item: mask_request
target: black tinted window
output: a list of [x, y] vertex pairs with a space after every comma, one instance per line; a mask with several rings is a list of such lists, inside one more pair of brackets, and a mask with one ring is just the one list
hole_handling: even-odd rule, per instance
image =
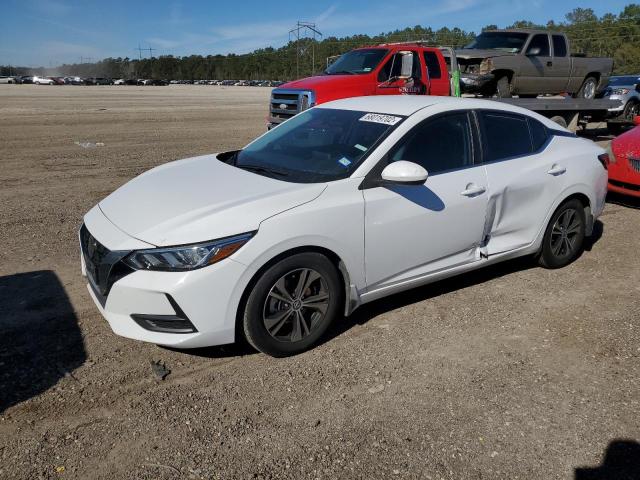
[[441, 72], [440, 65], [438, 57], [435, 52], [425, 51], [424, 54], [425, 63], [426, 65], [429, 78], [436, 79], [441, 78]]
[[539, 53], [535, 54], [537, 56], [550, 56], [548, 35], [544, 34], [539, 34], [534, 36], [529, 45], [527, 49], [527, 54], [533, 54], [533, 49], [539, 49]]
[[423, 166], [431, 174], [462, 167], [473, 164], [470, 130], [470, 126], [467, 113], [461, 112], [426, 121], [413, 128], [400, 142], [394, 150], [390, 157], [390, 162], [402, 160], [414, 162]]
[[483, 141], [484, 161], [494, 161], [512, 157], [530, 154], [532, 150], [532, 145], [526, 118], [518, 115], [507, 114], [488, 112], [482, 112], [483, 134]]
[[547, 141], [549, 135], [545, 126], [541, 123], [536, 120], [530, 118], [528, 119], [533, 149], [533, 151], [537, 151], [541, 149]]
[[563, 35], [552, 35], [553, 40], [554, 56], [559, 57], [566, 57], [567, 53], [566, 41]]

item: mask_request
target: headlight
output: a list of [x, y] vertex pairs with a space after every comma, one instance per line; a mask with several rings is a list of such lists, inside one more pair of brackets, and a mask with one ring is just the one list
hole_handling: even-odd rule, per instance
[[480, 63], [479, 72], [481, 74], [485, 74], [490, 73], [493, 69], [494, 68], [493, 64], [493, 60], [490, 58], [486, 58]]
[[235, 236], [197, 244], [166, 248], [162, 247], [151, 249], [135, 251], [130, 254], [123, 260], [127, 265], [136, 270], [177, 271], [186, 271], [201, 268], [218, 262], [234, 253], [246, 243], [256, 232], [252, 232]]
[[628, 94], [630, 90], [626, 88], [616, 88], [612, 90], [612, 94], [615, 95], [624, 95]]

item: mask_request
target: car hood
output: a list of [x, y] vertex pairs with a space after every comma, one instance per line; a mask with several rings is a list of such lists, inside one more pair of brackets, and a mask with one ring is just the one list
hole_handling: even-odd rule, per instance
[[99, 206], [104, 215], [117, 227], [134, 238], [158, 246], [180, 245], [205, 241], [256, 230], [262, 221], [281, 212], [311, 201], [322, 193], [327, 184], [298, 184], [277, 180], [240, 169], [219, 161], [215, 155], [205, 155], [166, 164], [155, 168], [137, 177], [118, 189], [102, 201]]
[[461, 49], [455, 51], [457, 58], [466, 59], [479, 58], [483, 59], [484, 58], [496, 57], [505, 56], [513, 56], [517, 54], [498, 50], [486, 49]]

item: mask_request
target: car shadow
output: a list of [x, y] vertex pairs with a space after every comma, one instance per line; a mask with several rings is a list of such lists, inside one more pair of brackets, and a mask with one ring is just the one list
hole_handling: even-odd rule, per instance
[[357, 309], [352, 315], [334, 323], [334, 324], [321, 343], [328, 342], [357, 325], [364, 325], [370, 320], [380, 315], [395, 309], [401, 308], [445, 294], [489, 281], [513, 273], [527, 270], [531, 268], [537, 268], [537, 264], [532, 257], [526, 256], [503, 262], [429, 284], [385, 297], [366, 304]]
[[640, 443], [634, 440], [621, 439], [617, 439], [609, 443], [607, 448], [601, 465], [596, 467], [581, 467], [575, 469], [575, 480], [636, 480], [640, 479]]
[[0, 318], [0, 413], [13, 406], [44, 392], [66, 376], [72, 376], [72, 372], [86, 361], [86, 355], [83, 340], [75, 313], [64, 288], [56, 274], [48, 269], [0, 277], [0, 304], [2, 311]]
[[585, 238], [584, 246], [584, 250], [590, 252], [593, 248], [596, 243], [602, 238], [604, 231], [604, 225], [599, 219], [594, 222], [592, 234], [590, 237]]

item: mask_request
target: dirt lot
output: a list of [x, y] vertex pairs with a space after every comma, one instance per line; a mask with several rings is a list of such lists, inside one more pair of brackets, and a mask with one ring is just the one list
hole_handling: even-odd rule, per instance
[[[174, 159], [238, 147], [264, 130], [268, 89], [197, 86], [151, 87], [50, 87], [0, 85], [0, 479], [328, 478], [521, 479], [640, 479], [640, 308], [639, 203], [628, 206], [609, 203], [598, 227], [601, 235], [576, 263], [560, 271], [544, 271], [525, 259], [432, 285], [365, 306], [335, 327], [324, 345], [300, 356], [277, 360], [237, 346], [180, 352], [116, 337], [94, 307], [80, 275], [76, 232], [83, 214], [108, 193], [145, 169]], [[152, 373], [150, 360], [164, 361], [172, 373], [162, 382]], [[74, 142], [103, 142], [104, 146], [85, 149]]]

